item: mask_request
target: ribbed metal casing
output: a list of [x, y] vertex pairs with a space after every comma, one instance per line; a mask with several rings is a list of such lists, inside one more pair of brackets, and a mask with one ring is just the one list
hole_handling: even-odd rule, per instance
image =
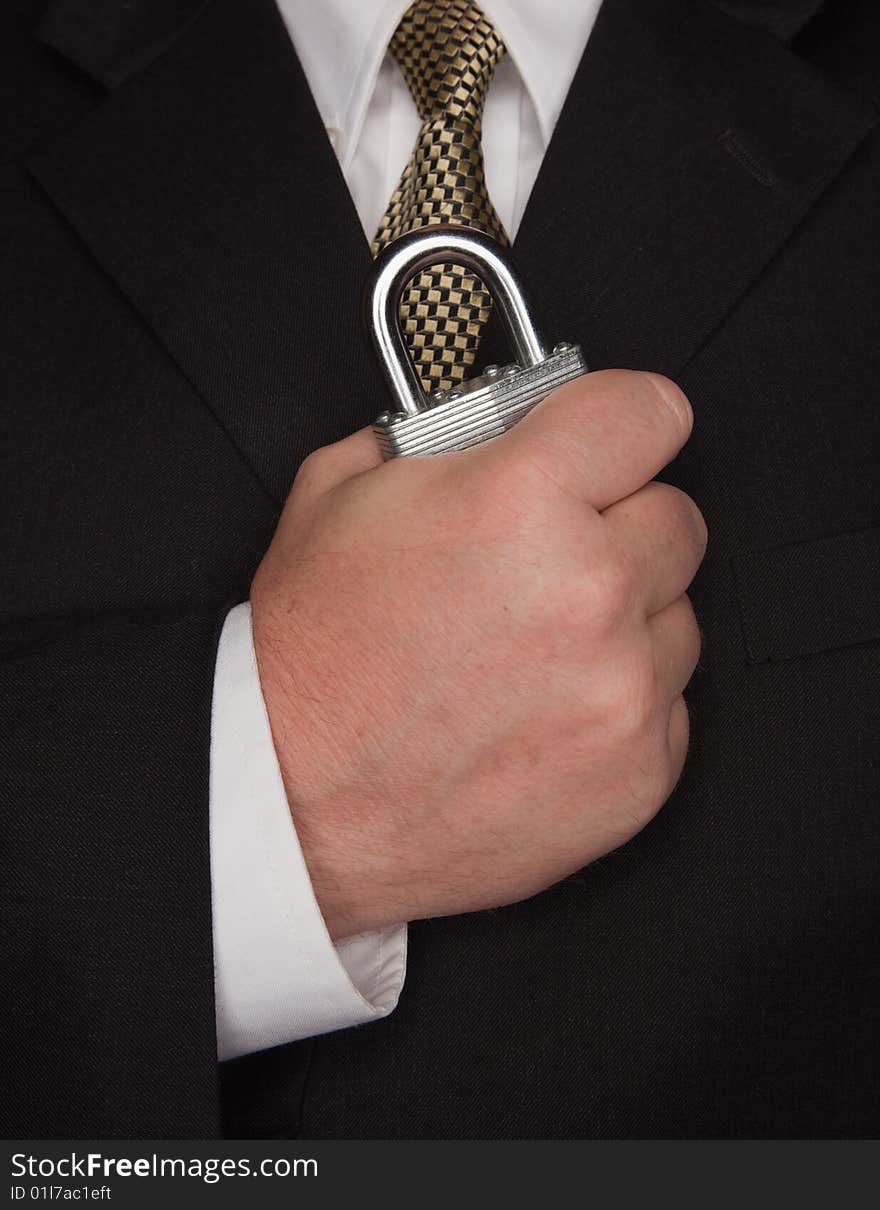
[[500, 435], [510, 429], [555, 388], [585, 373], [587, 369], [580, 347], [560, 343], [542, 362], [530, 367], [511, 366], [494, 368], [462, 385], [453, 397], [441, 398], [416, 415], [408, 415], [402, 412], [382, 414], [374, 423], [373, 429], [384, 460], [400, 456], [427, 455], [464, 449]]

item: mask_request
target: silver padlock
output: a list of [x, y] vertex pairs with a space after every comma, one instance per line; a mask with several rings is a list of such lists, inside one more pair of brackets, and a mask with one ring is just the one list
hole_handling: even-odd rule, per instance
[[[503, 248], [484, 234], [463, 226], [433, 225], [405, 235], [387, 246], [375, 261], [365, 294], [365, 321], [396, 407], [378, 416], [372, 427], [384, 458], [455, 451], [475, 445], [506, 432], [558, 386], [585, 373], [587, 368], [579, 346], [558, 342], [548, 354], [521, 285]], [[485, 284], [501, 317], [516, 360], [507, 366], [488, 366], [480, 376], [462, 383], [451, 391], [436, 391], [426, 396], [410, 356], [399, 321], [399, 306], [403, 289], [412, 278], [426, 267], [442, 263], [457, 263], [470, 270]]]

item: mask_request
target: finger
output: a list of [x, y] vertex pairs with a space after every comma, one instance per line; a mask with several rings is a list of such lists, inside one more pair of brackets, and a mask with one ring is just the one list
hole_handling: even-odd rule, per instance
[[296, 481], [298, 494], [326, 492], [346, 480], [382, 464], [382, 458], [372, 429], [368, 427], [357, 431], [335, 443], [320, 448], [309, 455], [300, 467]]
[[675, 384], [658, 374], [620, 370], [589, 373], [557, 389], [531, 411], [515, 428], [486, 447], [495, 456], [506, 456], [512, 451], [536, 463], [563, 488], [577, 495], [600, 510], [641, 488], [672, 460], [690, 435], [693, 414], [685, 396]]
[[701, 638], [698, 625], [689, 599], [683, 595], [674, 602], [648, 619], [647, 623], [652, 645], [657, 682], [670, 701], [679, 696], [687, 686], [699, 661], [701, 646]]
[[679, 696], [671, 705], [667, 735], [668, 765], [669, 779], [667, 797], [672, 794], [681, 777], [685, 764], [689, 743], [690, 729], [688, 709], [683, 697]]
[[641, 590], [639, 604], [647, 615], [655, 613], [680, 597], [688, 588], [705, 554], [707, 535], [705, 522], [697, 506], [684, 492], [667, 484], [653, 482], [608, 508], [602, 514], [612, 544], [635, 570], [635, 579]]

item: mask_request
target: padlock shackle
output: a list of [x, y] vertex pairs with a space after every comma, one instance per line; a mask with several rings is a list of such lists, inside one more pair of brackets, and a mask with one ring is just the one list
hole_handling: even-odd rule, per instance
[[534, 366], [546, 358], [547, 353], [529, 303], [504, 249], [488, 236], [469, 227], [437, 224], [411, 232], [390, 243], [377, 257], [366, 286], [364, 302], [366, 324], [391, 391], [403, 413], [412, 416], [424, 411], [426, 404], [421, 382], [411, 359], [399, 321], [399, 304], [405, 286], [421, 270], [439, 263], [457, 263], [472, 271], [486, 285], [500, 314], [517, 362], [524, 367]]

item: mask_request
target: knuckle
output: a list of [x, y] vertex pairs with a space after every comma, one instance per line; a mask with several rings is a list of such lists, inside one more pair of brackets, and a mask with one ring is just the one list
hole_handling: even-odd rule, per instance
[[657, 743], [655, 754], [650, 766], [644, 789], [644, 796], [643, 800], [646, 816], [643, 823], [647, 823], [667, 800], [673, 788], [668, 751], [664, 740]]
[[702, 647], [702, 636], [698, 621], [689, 598], [685, 594], [670, 608], [675, 610], [675, 624], [678, 634], [675, 645], [680, 653], [680, 658], [685, 664], [691, 674], [698, 664]]
[[627, 764], [626, 788], [628, 792], [625, 799], [630, 832], [639, 831], [652, 819], [669, 796], [671, 779], [668, 756], [665, 743], [658, 737], [656, 741], [639, 749], [637, 754], [633, 754]]
[[679, 774], [689, 745], [690, 735], [690, 712], [686, 699], [680, 694], [674, 703], [670, 713], [669, 726], [667, 730], [667, 745], [670, 755], [670, 764], [674, 771], [675, 779]]
[[477, 475], [472, 476], [465, 493], [471, 518], [478, 517], [496, 533], [499, 526], [506, 535], [544, 533], [555, 550], [566, 545], [570, 532], [565, 523], [570, 503], [564, 458], [557, 456], [552, 443], [535, 441], [484, 463]]
[[682, 598], [682, 625], [686, 632], [690, 647], [694, 657], [694, 663], [698, 659], [702, 644], [702, 636], [696, 615], [689, 597], [685, 594]]
[[315, 448], [303, 460], [299, 470], [307, 469], [306, 470], [324, 467], [332, 454], [332, 446], [326, 445]]
[[692, 498], [683, 491], [670, 485], [666, 485], [668, 492], [668, 502], [672, 516], [672, 521], [676, 530], [697, 551], [704, 551], [707, 541], [707, 527], [701, 512]]
[[659, 694], [655, 664], [650, 651], [636, 655], [629, 663], [623, 676], [619, 701], [619, 716], [624, 735], [632, 742], [644, 741], [650, 739], [657, 713]]
[[653, 499], [656, 506], [653, 521], [675, 539], [676, 544], [683, 542], [697, 555], [702, 556], [707, 544], [707, 525], [697, 505], [689, 495], [675, 486], [660, 482], [653, 483]]
[[331, 447], [323, 446], [309, 453], [301, 462], [295, 478], [295, 486], [299, 492], [308, 492], [320, 488], [328, 473], [331, 456], [330, 451]]
[[634, 778], [638, 802], [643, 812], [642, 825], [648, 822], [667, 799], [673, 786], [669, 747], [667, 741], [665, 727], [656, 715], [652, 720], [652, 724], [639, 751], [637, 774]]
[[683, 696], [679, 696], [673, 703], [669, 714], [664, 743], [664, 765], [666, 772], [666, 783], [663, 793], [663, 801], [673, 793], [683, 771], [689, 745], [690, 733], [690, 719], [688, 706]]
[[637, 574], [632, 562], [618, 554], [610, 554], [604, 558], [595, 562], [590, 575], [585, 582], [587, 597], [586, 615], [593, 629], [601, 635], [614, 631], [623, 619], [628, 616], [637, 597]]
[[603, 691], [597, 695], [596, 714], [607, 741], [617, 748], [635, 757], [651, 746], [658, 709], [658, 682], [650, 649], [646, 647], [616, 653], [607, 666], [607, 680]]
[[690, 535], [694, 547], [699, 551], [704, 551], [707, 545], [708, 531], [706, 523], [702, 513], [697, 505], [690, 496], [676, 488], [677, 492], [682, 526]]
[[634, 797], [636, 805], [637, 817], [636, 821], [639, 827], [643, 827], [654, 817], [669, 795], [669, 780], [668, 763], [659, 750], [657, 756], [646, 766], [641, 769], [642, 777]]
[[525, 484], [530, 494], [537, 498], [557, 499], [560, 493], [567, 495], [572, 494], [572, 484], [577, 482], [579, 471], [579, 454], [565, 430], [545, 427], [530, 435], [530, 440], [520, 444], [513, 462], [517, 473], [517, 482], [520, 492]]

